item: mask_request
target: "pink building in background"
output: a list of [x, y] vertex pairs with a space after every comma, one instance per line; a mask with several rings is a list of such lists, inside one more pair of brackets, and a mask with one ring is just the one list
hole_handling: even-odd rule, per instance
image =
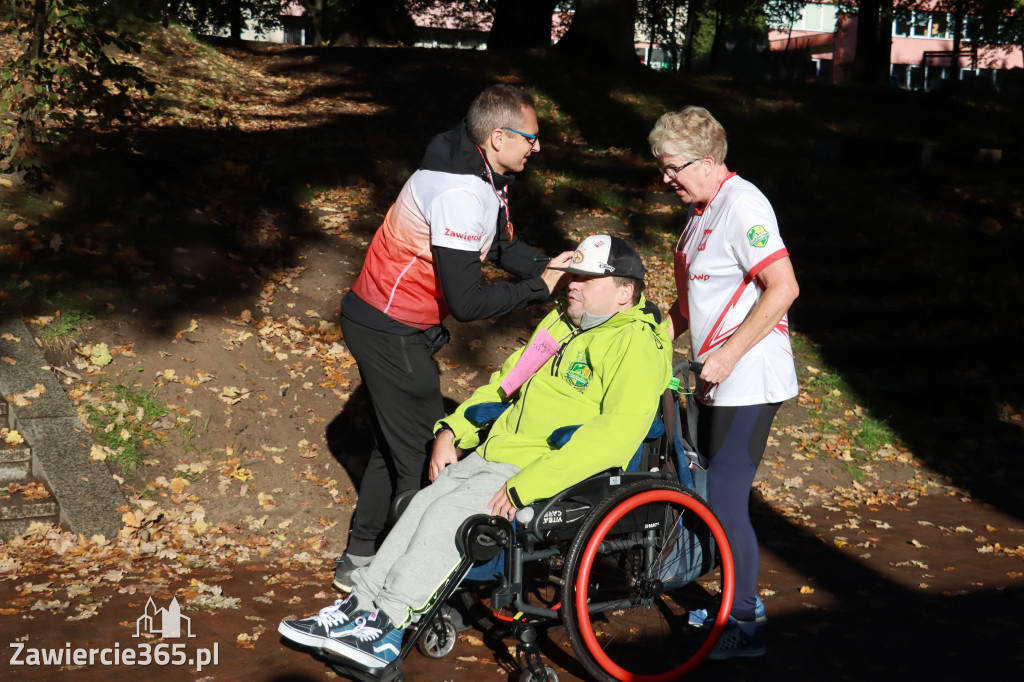
[[[944, 81], [956, 78], [963, 80], [978, 79], [998, 86], [1007, 70], [1024, 67], [1021, 47], [991, 48], [985, 47], [975, 48], [965, 40], [961, 41], [958, 63], [953, 65], [952, 18], [945, 13], [927, 9], [935, 6], [935, 2], [925, 2], [906, 19], [893, 21], [890, 60], [890, 82], [902, 88], [930, 90]], [[794, 75], [813, 78], [823, 82], [842, 82], [850, 78], [855, 53], [857, 22], [857, 15], [841, 15], [833, 3], [807, 3], [799, 21], [795, 22], [791, 30], [773, 30], [769, 32], [770, 47], [780, 63]]]
[[[999, 87], [1009, 70], [1024, 68], [1024, 60], [1020, 46], [1000, 48], [974, 47], [966, 39], [961, 42], [960, 54], [955, 65], [953, 55], [952, 16], [935, 10], [936, 0], [920, 0], [918, 8], [894, 22], [891, 28], [890, 83], [901, 88], [930, 90], [951, 79], [980, 81]], [[857, 15], [842, 15], [832, 0], [806, 3], [799, 19], [787, 30], [769, 30], [767, 38], [755, 36], [757, 54], [769, 54], [775, 74], [787, 78], [807, 79], [825, 83], [841, 83], [851, 77], [856, 48]], [[492, 22], [490, 12], [464, 11], [455, 17], [435, 9], [412, 16], [418, 30], [415, 46], [484, 50]], [[264, 39], [278, 42], [306, 44], [304, 9], [296, 0], [284, 0], [281, 16], [283, 28]], [[665, 51], [650, 44], [638, 33], [636, 48], [639, 60], [653, 68], [670, 68]], [[557, 43], [571, 22], [572, 14], [559, 12], [553, 16], [551, 41]], [[727, 50], [734, 48], [727, 37], [724, 45]], [[733, 59], [732, 69], [744, 61]]]

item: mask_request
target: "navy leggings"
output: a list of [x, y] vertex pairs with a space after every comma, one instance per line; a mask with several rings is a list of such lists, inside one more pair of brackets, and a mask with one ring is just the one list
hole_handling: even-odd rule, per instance
[[721, 522], [730, 544], [735, 566], [735, 594], [731, 615], [739, 620], [748, 621], [754, 620], [759, 562], [758, 543], [749, 513], [750, 490], [766, 446], [771, 424], [781, 403], [762, 404], [746, 406], [706, 406], [698, 403], [698, 450], [710, 460], [708, 475], [710, 504]]

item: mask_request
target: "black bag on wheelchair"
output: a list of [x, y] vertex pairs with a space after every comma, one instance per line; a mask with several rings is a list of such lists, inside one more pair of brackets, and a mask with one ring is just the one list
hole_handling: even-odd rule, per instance
[[[691, 582], [714, 568], [716, 552], [714, 539], [707, 524], [689, 512], [683, 512], [675, 519], [673, 541], [664, 549], [660, 558], [659, 578], [665, 586], [681, 586]], [[686, 396], [685, 419], [681, 417], [678, 402], [672, 398], [670, 406], [666, 405], [664, 409], [666, 419], [673, 422], [671, 429], [673, 434], [672, 443], [679, 480], [686, 487], [693, 491], [705, 503], [708, 499], [708, 460], [696, 450], [697, 408], [695, 399], [685, 383], [685, 372], [680, 394]]]

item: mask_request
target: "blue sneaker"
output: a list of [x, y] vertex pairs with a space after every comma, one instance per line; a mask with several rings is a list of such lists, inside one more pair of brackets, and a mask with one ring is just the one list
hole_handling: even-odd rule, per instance
[[708, 656], [713, 660], [726, 660], [738, 658], [751, 658], [764, 656], [767, 652], [764, 634], [765, 626], [755, 621], [738, 621], [731, 616], [719, 640]]
[[321, 609], [318, 615], [306, 619], [290, 621], [282, 621], [277, 630], [285, 639], [304, 646], [317, 648], [322, 647], [324, 642], [330, 635], [330, 630], [346, 623], [350, 620], [352, 614], [357, 611], [357, 600], [351, 596], [345, 599], [336, 600], [333, 605]]
[[386, 614], [378, 609], [369, 612], [359, 611], [351, 615], [351, 622], [344, 626], [332, 628], [330, 634], [323, 642], [323, 650], [351, 660], [367, 668], [383, 668], [397, 658], [401, 650], [404, 628], [396, 628]]
[[[717, 616], [717, 612], [710, 615], [707, 609], [694, 609], [689, 612], [688, 617], [688, 624], [694, 627], [711, 629]], [[767, 621], [764, 604], [760, 596], [756, 596], [755, 611], [755, 622], [763, 626]]]

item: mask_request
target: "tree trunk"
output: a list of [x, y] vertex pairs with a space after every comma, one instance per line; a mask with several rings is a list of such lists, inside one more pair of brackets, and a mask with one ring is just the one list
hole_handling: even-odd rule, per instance
[[693, 66], [694, 38], [700, 29], [700, 14], [703, 9], [704, 4], [703, 0], [690, 0], [687, 5], [687, 21], [683, 49], [683, 72], [692, 74]]
[[715, 13], [715, 28], [712, 42], [709, 67], [711, 73], [717, 73], [719, 68], [719, 63], [721, 52], [724, 48], [724, 30], [726, 22], [726, 15], [722, 10]]
[[876, 80], [879, 45], [879, 24], [880, 0], [861, 0], [859, 6], [855, 53], [852, 70], [853, 81], [864, 84], [874, 84]]
[[890, 66], [892, 58], [892, 30], [895, 12], [894, 7], [894, 0], [880, 0], [880, 13], [878, 31], [878, 46], [876, 62], [875, 82], [880, 85], [888, 85], [890, 76]]
[[639, 66], [639, 61], [634, 48], [635, 35], [636, 0], [577, 0], [575, 13], [567, 33], [557, 45], [558, 52], [578, 63], [605, 68], [627, 68]]
[[961, 38], [964, 27], [966, 12], [965, 2], [959, 1], [955, 3], [954, 12], [953, 33], [952, 66], [957, 76], [952, 80], [955, 84], [959, 79], [959, 71], [961, 47]]
[[[38, 96], [33, 93], [27, 95], [21, 103], [17, 126], [18, 134], [22, 139], [22, 153], [32, 149], [35, 139], [34, 126], [39, 118], [34, 103]], [[31, 20], [32, 39], [29, 48], [29, 52], [31, 60], [41, 60], [43, 55], [43, 48], [47, 23], [47, 0], [35, 0]], [[28, 77], [29, 83], [39, 78], [39, 66], [36, 64], [30, 67]]]
[[488, 50], [511, 50], [549, 47], [551, 42], [552, 17], [557, 0], [498, 0], [494, 20], [487, 43]]
[[325, 0], [298, 0], [305, 10], [306, 30], [305, 44], [319, 47], [324, 43], [323, 30], [324, 8]]
[[242, 9], [242, 0], [231, 0], [229, 8], [230, 36], [232, 40], [239, 41], [241, 40], [244, 23]]
[[[32, 41], [30, 45], [30, 51], [31, 59], [36, 60], [41, 59], [47, 21], [47, 0], [35, 0], [32, 18]], [[32, 71], [37, 72], [39, 67], [33, 67]]]

